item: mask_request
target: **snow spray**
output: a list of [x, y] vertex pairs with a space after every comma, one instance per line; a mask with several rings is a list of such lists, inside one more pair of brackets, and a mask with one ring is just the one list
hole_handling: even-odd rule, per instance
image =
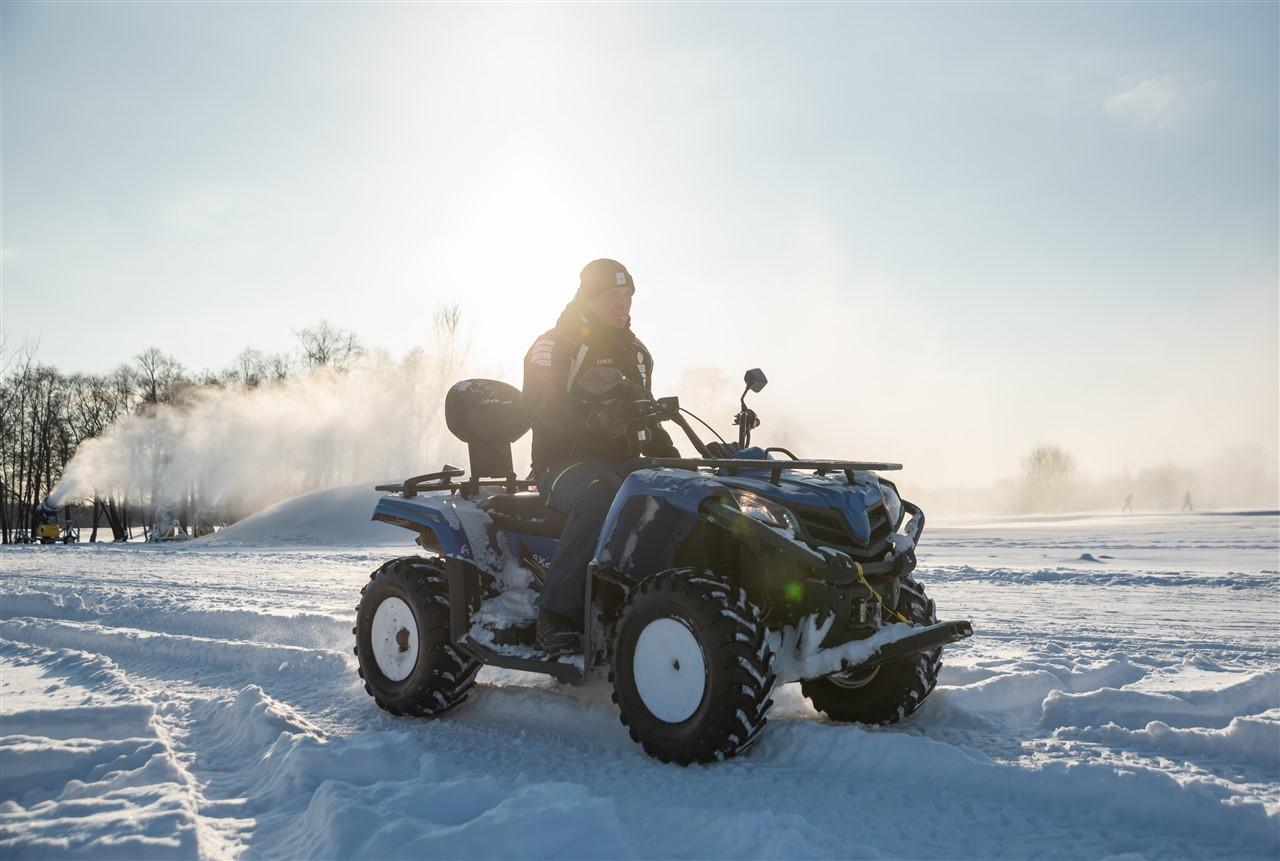
[[155, 505], [170, 505], [189, 499], [221, 521], [236, 520], [277, 501], [313, 490], [367, 481], [371, 484], [437, 469], [445, 461], [465, 466], [465, 450], [444, 427], [443, 406], [446, 389], [465, 373], [453, 361], [415, 350], [398, 362], [382, 352], [364, 356], [343, 372], [320, 366], [302, 375], [250, 389], [197, 388], [176, 404], [161, 404], [120, 418], [101, 436], [82, 443], [50, 498], [54, 506], [110, 494]]

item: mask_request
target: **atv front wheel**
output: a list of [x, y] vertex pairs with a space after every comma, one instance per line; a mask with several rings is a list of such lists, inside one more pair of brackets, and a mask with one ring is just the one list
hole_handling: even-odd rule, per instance
[[748, 747], [765, 725], [773, 683], [773, 655], [766, 642], [761, 613], [740, 587], [714, 573], [679, 567], [657, 574], [634, 587], [625, 600], [612, 644], [610, 679], [622, 722], [650, 756], [683, 765], [731, 757]]
[[[801, 681], [801, 690], [817, 709], [838, 721], [891, 725], [913, 713], [935, 687], [941, 664], [941, 647], [887, 662], [867, 670], [838, 673], [821, 678]], [[911, 577], [903, 577], [896, 610], [918, 626], [932, 625], [937, 621], [934, 603], [925, 593], [923, 586]]]
[[375, 570], [362, 590], [354, 632], [356, 639], [355, 651], [365, 689], [380, 707], [395, 715], [435, 716], [462, 702], [472, 685], [481, 663], [464, 655], [449, 639], [449, 594], [443, 565], [439, 560], [416, 556], [393, 559]]

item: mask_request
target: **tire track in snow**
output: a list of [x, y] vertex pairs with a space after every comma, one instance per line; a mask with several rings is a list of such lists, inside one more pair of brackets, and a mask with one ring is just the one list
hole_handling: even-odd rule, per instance
[[245, 610], [212, 610], [175, 606], [172, 601], [124, 600], [104, 601], [85, 596], [81, 591], [44, 591], [26, 589], [7, 595], [0, 609], [0, 620], [29, 617], [47, 620], [89, 622], [109, 627], [141, 629], [158, 633], [201, 636], [221, 640], [240, 640], [271, 644], [333, 649], [349, 640], [353, 614], [348, 619], [314, 613], [268, 613]]
[[10, 688], [0, 712], [0, 852], [7, 858], [31, 857], [202, 858], [230, 858], [237, 851], [234, 829], [202, 814], [203, 794], [173, 738], [172, 709], [159, 706], [139, 686], [104, 656], [70, 649], [47, 649], [0, 639], [0, 667], [38, 669], [44, 694], [53, 689], [79, 697], [83, 705], [41, 708], [37, 691]]
[[140, 629], [107, 627], [95, 623], [24, 618], [0, 620], [0, 637], [52, 649], [76, 649], [107, 656], [114, 660], [164, 678], [189, 678], [197, 668], [222, 672], [244, 684], [259, 678], [313, 685], [350, 680], [355, 661], [336, 651], [154, 632]]

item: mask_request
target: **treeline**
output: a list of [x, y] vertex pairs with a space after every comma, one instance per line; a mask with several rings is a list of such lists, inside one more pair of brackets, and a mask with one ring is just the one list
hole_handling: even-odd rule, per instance
[[[122, 417], [152, 413], [165, 405], [179, 406], [209, 389], [249, 389], [280, 384], [319, 367], [343, 369], [364, 351], [355, 334], [323, 322], [297, 332], [299, 351], [294, 354], [268, 354], [249, 348], [239, 354], [230, 367], [217, 371], [188, 372], [177, 359], [152, 346], [135, 356], [132, 360], [105, 374], [65, 374], [38, 361], [34, 346], [6, 353], [0, 345], [0, 542], [7, 544], [32, 534], [40, 521], [40, 505], [53, 491], [67, 466], [83, 442], [97, 438]], [[91, 530], [89, 540], [96, 541], [101, 523], [116, 541], [127, 540], [139, 526], [146, 535], [157, 518], [157, 495], [106, 488], [94, 491], [89, 499], [65, 499], [61, 514], [68, 520], [82, 507]], [[182, 531], [193, 532], [198, 509], [195, 488], [189, 488], [166, 515], [176, 518]]]
[[948, 515], [1035, 515], [1090, 511], [1131, 512], [1168, 512], [1233, 509], [1275, 510], [1280, 504], [1280, 476], [1274, 453], [1255, 447], [1243, 446], [1225, 449], [1195, 465], [1166, 463], [1110, 475], [1087, 475], [1079, 468], [1076, 457], [1057, 445], [1039, 445], [1021, 459], [1019, 475], [978, 487], [935, 487], [920, 492], [918, 500], [929, 510]]

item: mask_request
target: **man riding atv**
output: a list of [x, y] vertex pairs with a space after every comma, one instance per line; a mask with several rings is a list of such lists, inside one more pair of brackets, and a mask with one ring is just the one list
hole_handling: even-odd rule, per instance
[[[783, 448], [752, 445], [752, 431], [760, 422], [745, 400], [768, 382], [758, 367], [744, 374], [736, 441], [703, 442], [686, 419], [677, 397], [652, 396], [653, 360], [628, 327], [634, 280], [616, 260], [595, 260], [582, 271], [580, 288], [554, 328], [535, 341], [526, 359], [523, 392], [500, 380], [459, 380], [445, 396], [445, 424], [468, 447], [469, 471], [453, 466], [384, 486], [372, 518], [412, 531], [422, 551], [382, 563], [362, 589], [353, 631], [360, 676], [377, 705], [394, 714], [440, 716], [463, 702], [484, 665], [538, 673], [577, 683], [605, 665], [621, 722], [652, 757], [684, 764], [719, 760], [745, 751], [765, 726], [775, 684], [797, 682], [816, 709], [837, 720], [891, 724], [913, 713], [936, 686], [942, 647], [973, 635], [968, 621], [940, 621], [922, 583], [912, 576], [925, 515], [878, 472], [901, 469], [899, 463], [800, 458]], [[517, 478], [511, 447], [532, 427], [535, 483]], [[680, 457], [662, 423], [678, 427], [697, 456]]]
[[[612, 259], [596, 259], [582, 269], [577, 293], [561, 314], [555, 327], [535, 340], [524, 361], [523, 405], [532, 423], [532, 470], [545, 505], [566, 516], [565, 526], [546, 575], [538, 602], [537, 642], [550, 656], [576, 651], [583, 613], [585, 577], [610, 506], [628, 471], [628, 447], [624, 435], [630, 400], [619, 395], [641, 394], [652, 399], [653, 358], [630, 328], [630, 310], [636, 284], [626, 267]], [[627, 382], [589, 404], [572, 394], [576, 378], [593, 367], [616, 368]], [[641, 453], [653, 457], [680, 456], [666, 431], [657, 427]]]

